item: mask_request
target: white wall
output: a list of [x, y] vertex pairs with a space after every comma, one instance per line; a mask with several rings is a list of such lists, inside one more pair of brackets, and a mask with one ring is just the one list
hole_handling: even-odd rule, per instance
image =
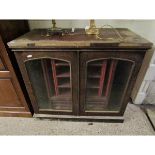
[[[112, 26], [118, 28], [116, 27], [128, 28], [145, 38], [154, 43], [155, 45], [155, 20], [95, 20], [96, 22], [97, 27], [100, 27], [106, 24], [108, 24]], [[89, 20], [56, 20], [57, 26], [57, 27], [68, 28], [74, 27], [75, 28], [84, 28], [89, 25]], [[53, 25], [52, 24], [51, 20], [29, 20], [30, 29], [41, 28], [49, 28]], [[155, 105], [155, 70], [153, 70], [153, 73], [154, 79], [149, 86], [149, 87], [146, 92], [147, 92], [147, 95], [145, 99], [145, 102], [150, 103], [154, 103]], [[155, 58], [152, 63], [155, 65]]]

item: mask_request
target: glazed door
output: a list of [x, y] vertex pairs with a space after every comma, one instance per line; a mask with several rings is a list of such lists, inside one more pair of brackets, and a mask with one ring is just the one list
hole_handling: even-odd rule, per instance
[[81, 115], [121, 115], [126, 105], [124, 105], [129, 99], [129, 93], [132, 86], [134, 80], [132, 79], [136, 72], [136, 70], [135, 66], [139, 67], [137, 62], [139, 61], [140, 57], [139, 55], [133, 52], [117, 52], [103, 51], [105, 52], [99, 51], [92, 51], [86, 52], [88, 51], [84, 52], [81, 52], [80, 57], [80, 111]]
[[18, 62], [20, 64], [21, 63], [25, 66], [20, 68], [21, 69], [25, 83], [27, 86], [35, 112], [36, 113], [42, 113], [65, 114], [76, 114], [78, 113], [77, 96], [77, 72], [74, 72], [77, 70], [76, 66], [76, 53], [72, 52], [71, 52], [49, 51], [51, 52], [27, 52], [16, 54], [17, 58], [18, 61], [20, 61], [21, 57], [23, 58], [23, 62]]

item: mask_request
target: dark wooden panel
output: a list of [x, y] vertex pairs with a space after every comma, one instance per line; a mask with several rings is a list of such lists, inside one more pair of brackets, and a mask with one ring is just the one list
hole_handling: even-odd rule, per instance
[[20, 106], [18, 107], [22, 106], [20, 102], [13, 86], [11, 79], [0, 79], [0, 106]]
[[16, 38], [25, 33], [29, 31], [29, 29], [28, 22], [25, 20], [0, 20], [0, 33], [4, 42], [5, 43], [6, 43]]
[[[5, 67], [5, 71], [4, 69], [0, 71], [0, 116], [23, 116], [30, 117], [31, 115], [27, 104], [24, 97], [20, 86], [16, 76], [8, 54], [5, 47], [0, 35], [0, 57], [2, 61], [0, 62], [4, 63], [0, 65], [6, 66]], [[21, 112], [21, 108], [23, 109]], [[19, 106], [19, 110], [18, 108]], [[17, 108], [14, 108], [15, 107]]]
[[11, 74], [10, 71], [0, 71], [0, 79], [3, 78], [11, 78]]
[[5, 70], [4, 64], [3, 63], [0, 57], [0, 70]]

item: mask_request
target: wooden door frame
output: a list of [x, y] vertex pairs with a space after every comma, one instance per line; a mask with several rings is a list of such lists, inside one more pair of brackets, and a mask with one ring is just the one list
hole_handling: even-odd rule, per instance
[[[93, 49], [95, 50], [82, 50], [80, 54], [80, 94], [80, 115], [89, 115], [112, 116], [121, 116], [123, 115], [128, 102], [129, 102], [131, 91], [132, 89], [142, 62], [145, 53], [142, 49], [143, 54], [138, 51], [137, 52], [134, 50], [120, 50], [118, 49], [114, 51], [115, 50], [99, 50]], [[124, 93], [124, 97], [122, 102], [121, 107], [119, 111], [114, 111], [92, 112], [85, 112], [84, 108], [86, 92], [86, 88], [83, 87], [86, 85], [85, 81], [86, 75], [86, 62], [92, 59], [96, 59], [94, 58], [99, 59], [104, 58], [104, 59], [108, 58], [125, 59], [126, 59], [135, 63], [135, 66], [132, 73], [131, 72], [131, 76], [127, 84], [127, 88], [126, 86], [127, 91]]]
[[[60, 114], [64, 115], [68, 114], [77, 115], [79, 114], [78, 93], [78, 73], [74, 71], [78, 70], [77, 67], [77, 53], [74, 51], [70, 51], [66, 53], [65, 51], [61, 50], [57, 50], [49, 49], [48, 51], [43, 49], [39, 49], [38, 51], [36, 50], [24, 50], [16, 52], [15, 53], [16, 58], [21, 72], [28, 92], [32, 103], [33, 108], [35, 113], [46, 114]], [[63, 59], [69, 61], [71, 65], [72, 83], [72, 102], [73, 100], [72, 108], [73, 106], [72, 112], [61, 111], [43, 110], [39, 110], [36, 98], [29, 78], [27, 72], [25, 64], [25, 62], [31, 59], [32, 58], [27, 58], [27, 55], [32, 55], [33, 59], [46, 58]]]

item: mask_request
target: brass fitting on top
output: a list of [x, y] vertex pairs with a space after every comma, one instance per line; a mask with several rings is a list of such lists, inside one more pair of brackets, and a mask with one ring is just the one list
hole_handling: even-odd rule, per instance
[[85, 29], [86, 34], [91, 35], [98, 35], [99, 34], [99, 30], [100, 29], [96, 28], [95, 20], [90, 20], [90, 25], [88, 29]]

